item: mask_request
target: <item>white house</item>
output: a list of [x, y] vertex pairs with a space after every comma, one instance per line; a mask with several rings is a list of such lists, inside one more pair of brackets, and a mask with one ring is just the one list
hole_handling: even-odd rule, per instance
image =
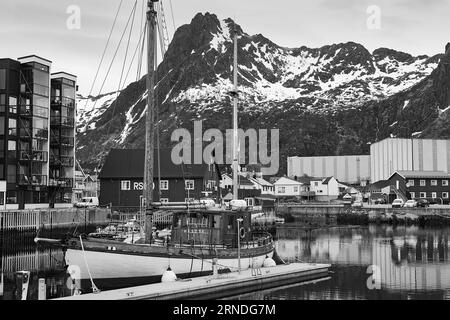
[[261, 194], [267, 194], [274, 195], [275, 193], [275, 189], [274, 185], [267, 181], [261, 178], [248, 178], [254, 185], [257, 189], [261, 190]]
[[273, 185], [275, 189], [275, 196], [300, 196], [302, 191], [302, 187], [303, 185], [302, 183], [292, 179], [285, 177], [281, 177], [283, 178], [278, 179]]
[[[239, 175], [238, 178], [239, 189], [244, 189], [248, 190], [257, 189], [253, 183], [250, 180], [243, 176]], [[231, 176], [227, 174], [222, 174], [222, 179], [220, 183], [220, 187], [223, 189], [227, 189], [232, 190], [233, 188], [233, 180]]]
[[315, 192], [315, 199], [318, 201], [329, 201], [338, 199], [339, 193], [339, 184], [337, 180], [333, 177], [329, 177], [324, 179], [320, 178], [316, 178], [311, 180], [310, 185], [310, 191]]

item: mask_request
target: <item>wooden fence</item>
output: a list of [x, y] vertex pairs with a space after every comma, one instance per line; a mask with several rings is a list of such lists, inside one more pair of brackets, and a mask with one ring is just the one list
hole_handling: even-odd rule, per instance
[[110, 209], [98, 208], [87, 209], [71, 208], [69, 209], [58, 209], [34, 210], [0, 211], [0, 231], [6, 232], [10, 230], [24, 231], [29, 230], [37, 230], [51, 228], [65, 228], [86, 225], [102, 225], [108, 223], [111, 214]]

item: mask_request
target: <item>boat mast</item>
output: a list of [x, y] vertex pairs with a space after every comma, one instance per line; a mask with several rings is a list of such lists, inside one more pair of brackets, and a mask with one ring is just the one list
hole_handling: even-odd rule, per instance
[[233, 199], [236, 200], [238, 199], [238, 149], [238, 91], [238, 87], [237, 80], [238, 82], [237, 63], [237, 33], [235, 23], [233, 30], [234, 46], [234, 54], [233, 81], [234, 85], [233, 94], [233, 166]]
[[155, 138], [154, 131], [154, 85], [155, 63], [156, 29], [156, 20], [157, 12], [156, 12], [153, 4], [159, 0], [148, 0], [147, 17], [147, 32], [148, 36], [147, 43], [147, 66], [148, 70], [146, 80], [147, 78], [147, 90], [148, 94], [147, 99], [146, 126], [145, 155], [144, 189], [145, 209], [145, 243], [150, 244], [152, 239], [153, 215], [153, 195], [154, 177], [153, 173], [154, 155], [154, 142]]

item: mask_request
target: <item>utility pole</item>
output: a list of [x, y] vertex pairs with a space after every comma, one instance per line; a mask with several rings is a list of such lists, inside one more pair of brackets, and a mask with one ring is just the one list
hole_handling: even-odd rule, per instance
[[154, 157], [154, 142], [155, 138], [154, 131], [154, 104], [155, 106], [154, 95], [155, 55], [156, 35], [156, 18], [157, 14], [153, 4], [159, 0], [148, 0], [147, 21], [147, 32], [148, 36], [147, 43], [147, 66], [148, 70], [147, 75], [147, 90], [148, 94], [147, 101], [146, 124], [145, 160], [144, 184], [145, 214], [145, 243], [150, 244], [152, 240], [153, 218], [153, 186], [154, 177], [153, 173]]
[[233, 199], [236, 200], [238, 199], [238, 150], [237, 152], [238, 144], [238, 83], [237, 85], [238, 78], [237, 65], [238, 67], [237, 58], [237, 36], [236, 27], [234, 25], [233, 35], [234, 33], [234, 56], [233, 79], [234, 86], [233, 93]]

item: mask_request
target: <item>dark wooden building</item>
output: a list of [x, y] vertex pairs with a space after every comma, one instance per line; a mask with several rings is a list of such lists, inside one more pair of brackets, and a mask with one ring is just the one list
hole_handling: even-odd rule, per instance
[[450, 176], [446, 172], [433, 171], [396, 171], [388, 180], [390, 185], [393, 186], [402, 193], [404, 193], [410, 199], [428, 199], [430, 202], [440, 204], [445, 204], [449, 203], [450, 185], [449, 186]]
[[[123, 211], [128, 211], [138, 209], [142, 200], [143, 190], [144, 161], [145, 153], [144, 149], [112, 149], [108, 155], [99, 175], [100, 185], [100, 194], [99, 201], [101, 206], [111, 205], [114, 210]], [[161, 180], [161, 185], [159, 185], [158, 172], [158, 161], [155, 150], [154, 173], [154, 192], [153, 196], [155, 202], [184, 202], [192, 200], [199, 200], [202, 196], [202, 192], [207, 185], [210, 174], [211, 166], [205, 164], [179, 165], [172, 164], [171, 155], [171, 149], [160, 149], [161, 165], [160, 164]]]

